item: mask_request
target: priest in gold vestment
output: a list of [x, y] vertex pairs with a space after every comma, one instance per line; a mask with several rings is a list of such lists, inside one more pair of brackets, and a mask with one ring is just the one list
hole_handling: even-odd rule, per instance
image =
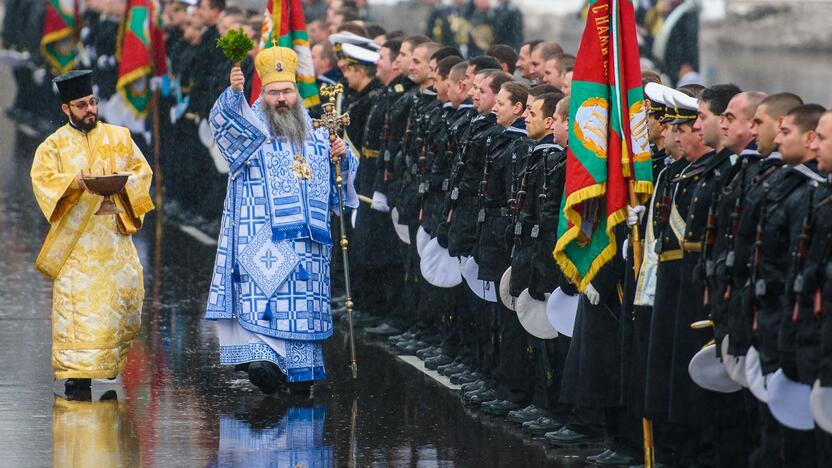
[[[97, 98], [93, 96], [90, 71], [72, 71], [55, 79], [63, 103], [62, 108], [69, 122], [49, 136], [36, 150], [31, 171], [33, 191], [39, 206], [51, 226], [36, 261], [36, 268], [53, 281], [52, 328], [52, 365], [56, 379], [66, 379], [67, 393], [89, 390], [91, 378], [116, 378], [124, 367], [128, 348], [139, 330], [141, 309], [144, 295], [142, 268], [131, 237], [142, 227], [144, 215], [154, 208], [149, 192], [152, 175], [151, 169], [126, 128], [97, 122]], [[130, 173], [123, 190], [112, 198], [121, 213], [115, 215], [95, 215], [104, 198], [91, 192], [84, 183], [83, 176]]]

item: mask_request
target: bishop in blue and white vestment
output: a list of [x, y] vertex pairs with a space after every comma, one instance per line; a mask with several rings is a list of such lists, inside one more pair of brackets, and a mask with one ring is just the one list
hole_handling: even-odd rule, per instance
[[[205, 319], [217, 321], [221, 363], [229, 365], [266, 360], [277, 365], [290, 382], [320, 380], [326, 377], [321, 343], [333, 334], [330, 300], [330, 264], [333, 244], [330, 232], [330, 215], [338, 209], [338, 197], [334, 171], [330, 159], [330, 145], [326, 129], [313, 130], [309, 116], [305, 115], [310, 130], [301, 148], [280, 135], [273, 135], [261, 106], [262, 96], [250, 107], [241, 91], [229, 86], [221, 95], [210, 113], [210, 124], [217, 144], [230, 169], [221, 227]], [[359, 202], [353, 184], [358, 162], [348, 149], [341, 161], [345, 207], [356, 208]], [[311, 172], [311, 178], [301, 177], [294, 166], [300, 159]]]

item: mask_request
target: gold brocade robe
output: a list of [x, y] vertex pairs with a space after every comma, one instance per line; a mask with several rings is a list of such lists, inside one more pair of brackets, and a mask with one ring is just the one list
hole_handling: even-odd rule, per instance
[[[123, 369], [127, 350], [139, 329], [141, 308], [144, 295], [142, 269], [131, 236], [142, 227], [144, 215], [154, 208], [149, 192], [152, 175], [151, 169], [126, 128], [100, 123], [86, 135], [67, 124], [49, 136], [36, 150], [31, 173], [35, 198], [51, 227], [36, 261], [36, 268], [53, 280], [52, 335], [52, 364], [56, 379], [114, 377]], [[130, 173], [126, 188], [112, 199], [123, 213], [116, 215], [100, 216], [94, 215], [103, 200], [102, 196], [87, 193], [78, 186], [75, 178], [83, 170], [96, 176], [115, 172]]]

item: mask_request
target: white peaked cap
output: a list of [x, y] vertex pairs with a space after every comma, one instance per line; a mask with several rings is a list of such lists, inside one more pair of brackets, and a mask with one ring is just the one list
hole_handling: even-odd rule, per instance
[[738, 384], [731, 379], [722, 363], [717, 357], [715, 344], [711, 344], [704, 347], [692, 357], [689, 363], [688, 369], [691, 379], [702, 388], [711, 391], [721, 393], [733, 393], [742, 389], [742, 386]]
[[511, 267], [509, 267], [503, 274], [500, 281], [499, 288], [499, 296], [501, 301], [509, 310], [516, 311], [516, 298], [510, 295]]
[[668, 87], [661, 84], [657, 83], [650, 82], [645, 85], [644, 90], [647, 97], [650, 101], [656, 104], [663, 105], [667, 106], [664, 96], [665, 94], [665, 90], [672, 91], [672, 89]]
[[343, 45], [349, 44], [360, 45], [373, 49], [378, 50], [380, 47], [370, 39], [348, 31], [338, 32], [340, 33], [331, 34], [328, 38], [329, 42], [334, 45], [339, 43]]
[[423, 250], [420, 262], [420, 270], [424, 279], [434, 286], [444, 288], [452, 288], [462, 283], [461, 269], [459, 259], [449, 255], [448, 250], [439, 244], [438, 239], [434, 238], [427, 243]]
[[570, 337], [572, 336], [577, 313], [577, 310], [580, 296], [577, 294], [571, 296], [566, 294], [558, 287], [551, 295], [547, 301], [546, 308], [547, 318], [554, 329], [560, 334]]
[[379, 53], [374, 50], [371, 50], [361, 46], [349, 43], [342, 43], [342, 51], [344, 55], [358, 62], [369, 64], [375, 64], [379, 57]]
[[521, 293], [516, 302], [516, 306], [517, 316], [524, 329], [532, 335], [541, 339], [550, 339], [557, 338], [558, 332], [552, 326], [549, 321], [546, 311], [546, 305], [550, 295], [546, 293], [544, 301], [540, 301], [533, 298], [529, 295], [528, 289], [524, 289]]
[[466, 262], [462, 263], [461, 273], [470, 290], [481, 299], [490, 302], [497, 303], [497, 295], [496, 286], [493, 281], [488, 281], [479, 279], [478, 274], [478, 265], [474, 258], [470, 257]]
[[784, 374], [782, 369], [778, 369], [768, 382], [768, 406], [775, 419], [788, 428], [803, 431], [813, 430], [814, 424], [810, 403], [811, 386], [793, 381]]

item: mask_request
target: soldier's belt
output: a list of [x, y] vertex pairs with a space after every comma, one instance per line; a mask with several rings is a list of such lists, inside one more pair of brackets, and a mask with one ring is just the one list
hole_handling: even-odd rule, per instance
[[659, 262], [677, 261], [682, 259], [684, 254], [682, 249], [674, 249], [676, 250], [671, 250], [663, 252], [659, 255]]
[[702, 242], [698, 242], [682, 241], [682, 249], [686, 252], [691, 252], [698, 253], [702, 251]]
[[188, 112], [184, 114], [184, 117], [189, 120], [191, 120], [195, 122], [199, 122], [200, 118], [199, 114], [192, 112]]
[[510, 210], [506, 207], [492, 207], [486, 209], [486, 214], [489, 216], [509, 216], [510, 214]]
[[362, 157], [365, 158], [369, 159], [376, 158], [380, 155], [380, 150], [377, 150], [371, 149], [365, 146], [366, 147], [362, 147], [361, 152]]

